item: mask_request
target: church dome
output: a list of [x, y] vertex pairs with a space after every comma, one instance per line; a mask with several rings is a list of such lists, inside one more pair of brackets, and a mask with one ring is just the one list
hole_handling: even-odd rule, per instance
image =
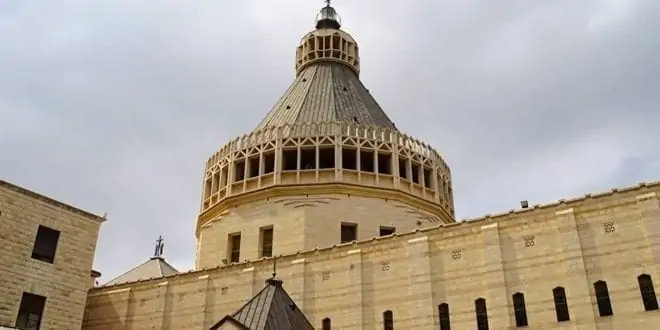
[[[418, 218], [414, 219], [397, 214], [396, 228], [410, 229], [423, 222], [434, 224], [455, 222], [450, 169], [437, 151], [427, 144], [400, 132], [369, 91], [360, 80], [360, 61], [358, 44], [352, 36], [341, 29], [341, 20], [335, 9], [328, 4], [318, 13], [314, 30], [305, 34], [296, 50], [294, 80], [268, 113], [252, 132], [229, 142], [208, 159], [204, 178], [201, 211], [197, 225], [197, 233], [222, 217], [229, 224], [228, 216], [243, 204], [256, 200], [271, 201], [286, 196], [302, 196], [303, 200], [315, 196], [333, 196], [334, 200], [348, 200], [357, 196], [368, 198], [385, 208], [392, 207], [392, 214], [406, 210]], [[273, 216], [281, 212], [273, 209]], [[372, 220], [359, 220], [364, 224]]]

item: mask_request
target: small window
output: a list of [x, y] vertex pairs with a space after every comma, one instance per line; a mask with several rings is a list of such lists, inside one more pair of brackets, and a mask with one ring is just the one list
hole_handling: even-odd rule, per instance
[[324, 318], [322, 321], [322, 330], [331, 330], [331, 319], [329, 318]]
[[488, 320], [486, 300], [483, 298], [479, 298], [475, 300], [475, 309], [477, 325], [477, 330], [489, 330]]
[[297, 170], [297, 149], [284, 149], [286, 150], [282, 150], [282, 170], [285, 171], [293, 171]]
[[403, 159], [399, 159], [399, 177], [403, 179], [408, 179], [407, 165], [407, 161]]
[[651, 311], [659, 309], [658, 302], [655, 292], [651, 276], [647, 274], [643, 274], [638, 277], [638, 282], [640, 290], [642, 300], [644, 305], [645, 311]]
[[271, 227], [267, 228], [262, 228], [261, 231], [261, 257], [270, 257], [272, 256], [273, 246], [273, 229], [274, 228]]
[[450, 320], [449, 307], [447, 303], [443, 303], [438, 306], [438, 311], [440, 327], [440, 330], [451, 330], [450, 324]]
[[360, 170], [364, 172], [374, 172], [374, 154], [372, 151], [366, 150], [361, 150], [360, 153]]
[[16, 322], [15, 327], [19, 329], [39, 329], [46, 301], [46, 297], [28, 293], [23, 293]]
[[236, 161], [234, 164], [235, 178], [235, 182], [239, 182], [244, 180], [245, 176], [245, 161], [243, 160], [239, 160], [241, 161]]
[[379, 153], [377, 154], [378, 166], [378, 173], [390, 175], [391, 173], [391, 155], [389, 154], [383, 153]]
[[32, 253], [31, 258], [50, 263], [53, 263], [56, 252], [59, 239], [60, 235], [59, 231], [40, 225], [38, 229]]
[[345, 243], [355, 241], [357, 240], [357, 225], [355, 224], [343, 223], [341, 225], [341, 243]]
[[601, 317], [608, 316], [613, 316], [613, 310], [612, 306], [606, 281], [598, 281], [594, 283], [594, 286], [599, 314]]
[[383, 313], [383, 329], [386, 330], [392, 330], [394, 329], [393, 322], [393, 312], [389, 310], [388, 310]]
[[342, 148], [342, 169], [356, 170], [357, 168], [357, 151], [356, 149], [346, 148]]
[[320, 147], [319, 150], [319, 168], [322, 169], [334, 169], [335, 167], [335, 151], [334, 147]]
[[528, 323], [525, 303], [524, 294], [522, 293], [515, 293], [512, 297], [513, 301], [516, 324], [517, 327], [523, 327], [528, 326]]
[[570, 321], [569, 311], [566, 296], [565, 289], [562, 287], [557, 287], [553, 289], [553, 294], [556, 313], [557, 321], [560, 322]]
[[229, 235], [229, 254], [230, 252], [229, 259], [230, 263], [236, 263], [240, 262], [240, 253], [241, 237], [240, 233], [236, 233], [238, 234], [233, 234]]
[[395, 228], [393, 227], [387, 227], [381, 226], [379, 229], [379, 235], [382, 236], [386, 236], [391, 235], [395, 233]]

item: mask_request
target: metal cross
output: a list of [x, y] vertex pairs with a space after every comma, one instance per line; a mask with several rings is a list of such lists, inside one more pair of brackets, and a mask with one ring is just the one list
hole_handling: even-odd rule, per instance
[[329, 7], [331, 6], [331, 0], [325, 0], [326, 6]]

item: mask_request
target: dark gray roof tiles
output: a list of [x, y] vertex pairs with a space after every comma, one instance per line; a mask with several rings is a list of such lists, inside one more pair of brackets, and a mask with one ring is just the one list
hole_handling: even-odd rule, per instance
[[284, 289], [281, 281], [273, 279], [269, 279], [266, 286], [250, 300], [233, 314], [225, 317], [209, 329], [213, 330], [217, 329], [226, 322], [231, 322], [242, 328], [252, 330], [313, 330], [314, 328]]
[[349, 67], [343, 64], [335, 62], [319, 62], [304, 69], [296, 78], [284, 94], [258, 126], [257, 129], [297, 124], [331, 122], [355, 122], [367, 125], [374, 125], [389, 129], [396, 130], [394, 124], [381, 108], [359, 79], [358, 75]]

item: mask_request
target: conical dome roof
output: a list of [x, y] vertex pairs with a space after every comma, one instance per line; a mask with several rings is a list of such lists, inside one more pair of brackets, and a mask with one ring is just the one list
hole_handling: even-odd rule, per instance
[[301, 124], [336, 122], [352, 122], [364, 125], [373, 125], [396, 131], [395, 125], [385, 113], [359, 79], [359, 56], [357, 43], [350, 35], [340, 29], [339, 17], [333, 7], [325, 6], [317, 18], [316, 29], [304, 36], [296, 54], [296, 63], [297, 77], [267, 115], [256, 128], [258, 130], [270, 127]]

